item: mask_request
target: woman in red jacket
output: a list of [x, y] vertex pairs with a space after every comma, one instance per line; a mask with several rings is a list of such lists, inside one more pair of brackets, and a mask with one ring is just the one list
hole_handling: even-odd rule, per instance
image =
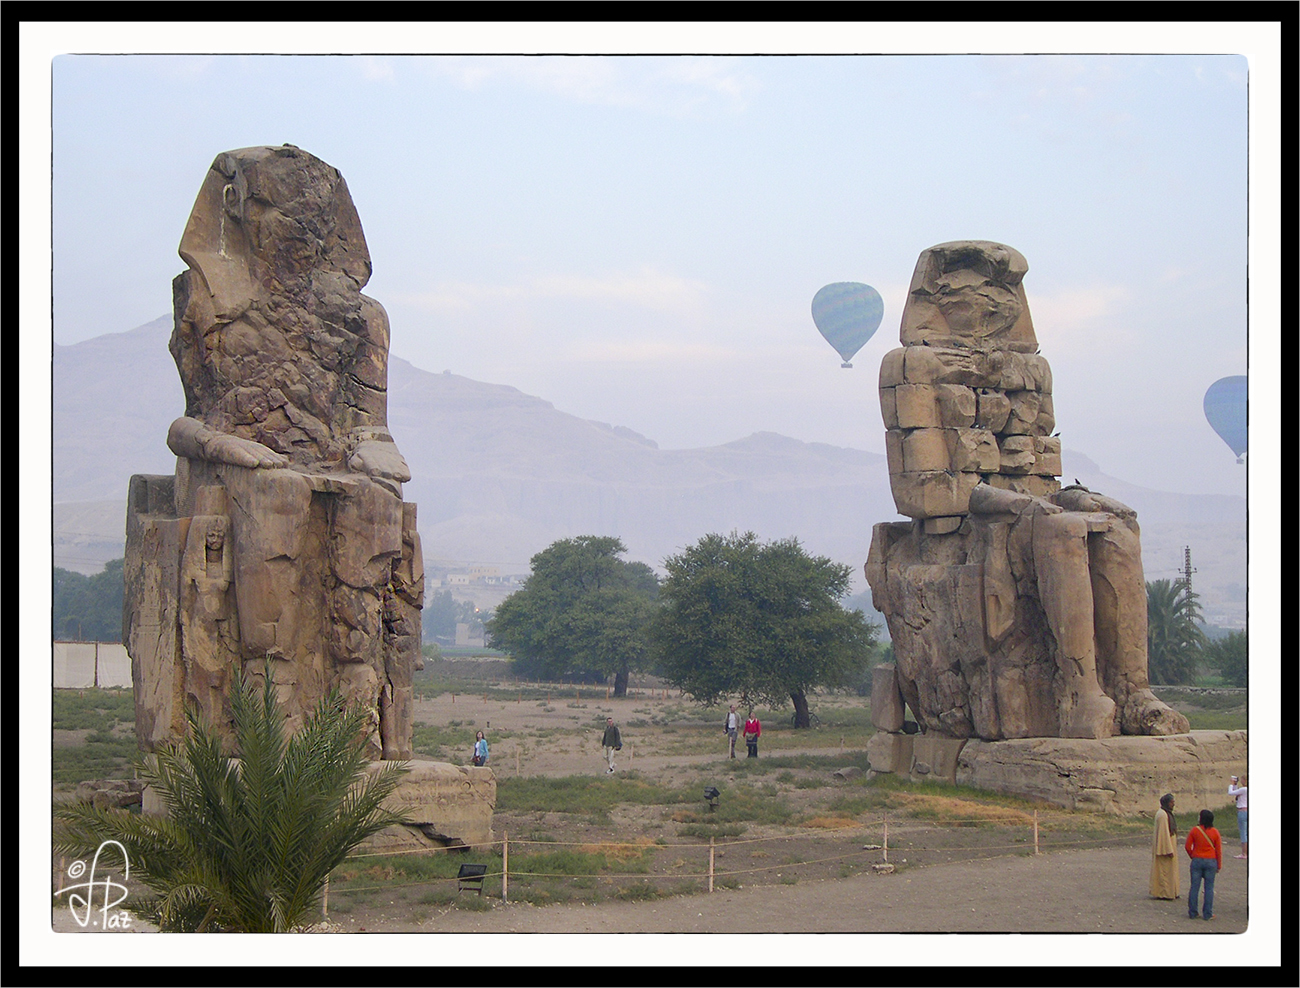
[[1196, 919], [1198, 898], [1201, 883], [1204, 882], [1204, 901], [1201, 915], [1206, 920], [1213, 920], [1213, 901], [1215, 877], [1222, 866], [1222, 851], [1220, 834], [1214, 827], [1214, 813], [1203, 808], [1200, 812], [1198, 825], [1191, 828], [1185, 843], [1185, 849], [1191, 861], [1190, 866], [1191, 885], [1188, 902], [1189, 918]]

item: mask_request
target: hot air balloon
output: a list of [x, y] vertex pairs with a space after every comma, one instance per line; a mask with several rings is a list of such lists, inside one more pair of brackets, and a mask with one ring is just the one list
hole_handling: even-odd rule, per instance
[[823, 336], [841, 356], [844, 368], [851, 367], [850, 359], [874, 334], [883, 317], [883, 300], [877, 291], [869, 285], [851, 282], [840, 282], [826, 285], [815, 294], [811, 308], [814, 322]]
[[1206, 419], [1214, 430], [1236, 455], [1238, 464], [1244, 462], [1242, 456], [1247, 450], [1247, 376], [1229, 376], [1214, 382], [1206, 391], [1203, 402]]

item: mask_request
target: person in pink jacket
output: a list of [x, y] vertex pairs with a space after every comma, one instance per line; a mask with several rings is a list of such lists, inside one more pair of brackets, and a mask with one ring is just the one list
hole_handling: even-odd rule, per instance
[[747, 757], [755, 759], [758, 755], [758, 742], [761, 731], [761, 725], [757, 716], [752, 711], [744, 724], [743, 731], [748, 753]]

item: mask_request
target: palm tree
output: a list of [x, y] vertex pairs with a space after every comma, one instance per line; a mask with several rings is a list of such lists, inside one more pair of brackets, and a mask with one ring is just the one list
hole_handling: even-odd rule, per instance
[[149, 816], [73, 803], [56, 810], [55, 850], [87, 857], [105, 840], [116, 839], [126, 848], [132, 875], [156, 894], [146, 905], [165, 932], [287, 932], [318, 904], [327, 876], [359, 842], [400, 819], [380, 806], [407, 770], [397, 762], [368, 773], [365, 710], [346, 706], [335, 692], [323, 699], [298, 733], [288, 740], [269, 674], [260, 692], [246, 679], [230, 695], [239, 760], [226, 757], [220, 736], [191, 709], [187, 711], [188, 735], [183, 741], [144, 759], [140, 773], [166, 804], [166, 816]]
[[1172, 685], [1191, 683], [1195, 675], [1207, 641], [1201, 627], [1200, 601], [1185, 581], [1156, 580], [1147, 583], [1148, 619], [1148, 669], [1151, 682], [1156, 685]]

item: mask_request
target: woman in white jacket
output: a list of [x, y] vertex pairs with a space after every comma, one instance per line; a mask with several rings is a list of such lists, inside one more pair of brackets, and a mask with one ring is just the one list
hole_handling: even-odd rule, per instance
[[1248, 792], [1245, 777], [1231, 776], [1228, 794], [1235, 798], [1241, 847], [1241, 853], [1235, 857], [1239, 859], [1246, 859], [1248, 855], [1248, 812], [1247, 808]]

